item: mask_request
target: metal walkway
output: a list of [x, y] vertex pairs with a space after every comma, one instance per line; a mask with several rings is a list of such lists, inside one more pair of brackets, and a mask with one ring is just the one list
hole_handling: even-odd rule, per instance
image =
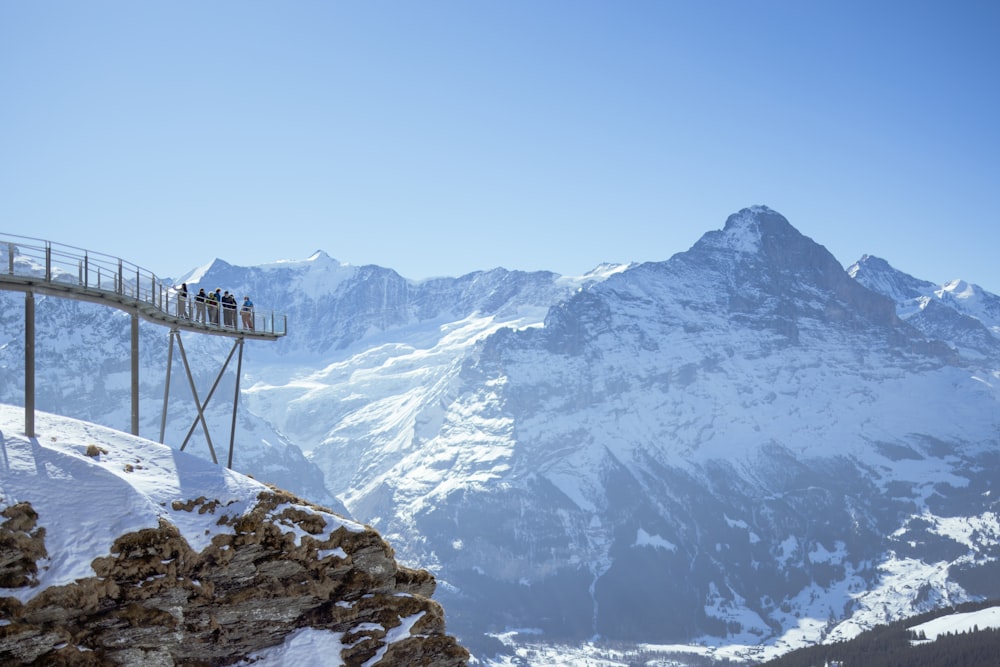
[[[255, 307], [244, 320], [238, 303], [229, 320], [223, 309], [206, 304], [201, 318], [202, 307], [196, 308], [195, 294], [183, 295], [177, 287], [165, 283], [151, 272], [113, 256], [33, 238], [0, 233], [0, 290], [19, 291], [25, 293], [25, 434], [34, 438], [35, 387], [34, 330], [34, 293], [105, 305], [131, 314], [132, 408], [132, 433], [139, 436], [139, 413], [138, 322], [140, 318], [170, 328], [170, 344], [161, 422], [160, 443], [164, 440], [174, 344], [177, 343], [198, 413], [180, 449], [184, 449], [198, 423], [202, 425], [213, 461], [218, 462], [204, 415], [204, 411], [235, 352], [239, 350], [228, 463], [231, 468], [244, 340], [277, 340], [287, 334], [287, 316]], [[182, 331], [234, 338], [234, 345], [204, 402], [200, 400], [180, 337]]]

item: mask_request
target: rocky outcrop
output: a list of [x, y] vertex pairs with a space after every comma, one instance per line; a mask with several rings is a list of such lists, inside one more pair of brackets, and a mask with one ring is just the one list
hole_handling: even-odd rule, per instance
[[[346, 524], [330, 530], [328, 512], [278, 490], [260, 493], [253, 510], [230, 517], [222, 503], [202, 497], [173, 503], [172, 510], [218, 516], [217, 524], [223, 528], [200, 553], [193, 550], [176, 526], [161, 518], [159, 526], [126, 533], [116, 540], [110, 553], [93, 561], [94, 577], [44, 589], [24, 603], [13, 597], [0, 598], [0, 664], [100, 665], [230, 665], [250, 658], [255, 652], [281, 645], [290, 634], [304, 627], [340, 634], [343, 665], [467, 665], [468, 652], [446, 633], [442, 608], [430, 599], [436, 582], [428, 572], [398, 566], [391, 548], [372, 528], [353, 530]], [[0, 531], [0, 574], [8, 589], [34, 585], [38, 559], [44, 557], [44, 531], [36, 525], [38, 517], [26, 502], [6, 508]]]
[[45, 529], [37, 527], [38, 516], [29, 503], [18, 503], [4, 509], [0, 514], [5, 519], [0, 526], [0, 587], [11, 588], [37, 585], [37, 560], [48, 556], [44, 544]]

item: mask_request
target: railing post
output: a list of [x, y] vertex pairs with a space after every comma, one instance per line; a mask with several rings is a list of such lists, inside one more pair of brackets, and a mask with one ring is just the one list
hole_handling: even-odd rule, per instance
[[85, 288], [88, 287], [89, 281], [89, 257], [86, 251], [84, 255], [83, 268], [83, 274], [84, 278], [81, 282]]
[[14, 275], [14, 263], [15, 249], [13, 243], [7, 242], [8, 256], [8, 271], [9, 275]]
[[287, 315], [286, 313], [283, 317], [283, 329], [282, 334], [287, 335], [288, 330], [287, 329]]
[[116, 293], [120, 295], [124, 295], [123, 264], [121, 258], [118, 261], [118, 272], [116, 280]]
[[51, 272], [51, 243], [47, 241], [45, 243], [45, 278], [46, 282], [51, 282], [52, 277]]
[[272, 309], [271, 314], [270, 323], [271, 325], [270, 330], [273, 335], [274, 331], [274, 312]]

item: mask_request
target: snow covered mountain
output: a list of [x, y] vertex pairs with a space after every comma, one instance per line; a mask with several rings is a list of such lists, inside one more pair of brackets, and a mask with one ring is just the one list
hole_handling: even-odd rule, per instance
[[1000, 298], [962, 280], [955, 280], [940, 286], [920, 280], [892, 268], [886, 261], [876, 257], [866, 256], [847, 269], [849, 274], [864, 285], [891, 298], [896, 304], [899, 315], [927, 337], [947, 341], [966, 357], [983, 359], [996, 358], [1000, 350]]
[[[948, 603], [1000, 594], [995, 578], [1000, 535], [992, 486], [997, 477], [1000, 298], [960, 281], [939, 286], [907, 276], [871, 256], [849, 269], [773, 211], [755, 206], [736, 214], [689, 249], [663, 262], [603, 267], [580, 279], [496, 270], [414, 283], [385, 268], [346, 266], [319, 252], [304, 261], [245, 268], [216, 261], [176, 281], [244, 293], [289, 314], [288, 337], [276, 343], [247, 345], [242, 405], [247, 455], [236, 467], [310, 497], [318, 482], [356, 518], [379, 529], [404, 563], [434, 571], [452, 631], [484, 658], [496, 649], [483, 635], [530, 628], [532, 641], [604, 639], [716, 646], [718, 657], [767, 657], [795, 647], [850, 636], [871, 625]], [[79, 309], [51, 321], [53, 359], [38, 364], [75, 391], [50, 393], [43, 408], [124, 428], [124, 355], [97, 344], [117, 339], [99, 332], [115, 317]], [[6, 346], [0, 347], [0, 366], [17, 369], [17, 305], [0, 310]], [[144, 431], [155, 432], [163, 386], [155, 371], [144, 382]], [[202, 359], [226, 354], [219, 341], [187, 341]], [[166, 345], [145, 346], [149, 368], [163, 368]], [[0, 379], [0, 399], [17, 403], [16, 381]]]
[[[966, 361], [948, 340], [930, 339], [898, 316], [893, 302], [855, 282], [825, 249], [804, 237], [773, 211], [757, 207], [730, 217], [723, 231], [707, 233], [692, 249], [665, 262], [634, 267], [577, 292], [550, 310], [542, 327], [497, 330], [466, 356], [447, 390], [400, 429], [413, 436], [391, 445], [385, 428], [404, 404], [386, 405], [365, 431], [323, 443], [313, 453], [321, 467], [340, 464], [355, 472], [343, 497], [349, 508], [379, 526], [408, 558], [429, 564], [449, 586], [442, 600], [475, 628], [531, 627], [553, 637], [601, 637], [660, 642], [706, 641], [787, 646], [850, 634], [873, 618], [986, 592], [972, 584], [980, 565], [996, 556], [996, 521], [988, 489], [996, 473], [995, 365]], [[958, 540], [948, 521], [970, 526]]]

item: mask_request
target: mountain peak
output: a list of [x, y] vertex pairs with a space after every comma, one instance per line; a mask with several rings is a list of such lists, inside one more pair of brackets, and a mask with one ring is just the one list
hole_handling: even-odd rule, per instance
[[308, 257], [306, 261], [313, 262], [317, 261], [339, 263], [327, 253], [325, 251], [318, 249]]
[[969, 298], [978, 295], [982, 290], [977, 286], [969, 283], [961, 279], [956, 279], [945, 283], [942, 287], [943, 291], [947, 292], [958, 298]]
[[724, 231], [734, 230], [751, 226], [755, 226], [759, 228], [760, 224], [769, 225], [782, 225], [786, 227], [791, 227], [790, 223], [779, 213], [764, 205], [754, 205], [743, 209], [729, 216], [726, 221]]
[[934, 289], [933, 283], [917, 279], [891, 266], [889, 262], [876, 256], [865, 254], [847, 269], [847, 273], [858, 282], [871, 290], [885, 295], [899, 303], [927, 295]]
[[707, 232], [692, 249], [701, 252], [723, 251], [725, 255], [745, 256], [740, 261], [749, 260], [752, 255], [767, 263], [788, 268], [825, 269], [833, 268], [840, 273], [844, 269], [825, 248], [802, 234], [781, 214], [765, 206], [758, 205], [743, 209], [729, 216], [722, 230]]
[[[775, 304], [795, 304], [811, 312], [818, 294], [825, 293], [829, 299], [814, 315], [828, 319], [831, 313], [839, 313], [842, 318], [860, 317], [892, 326], [897, 322], [892, 301], [866, 289], [848, 275], [841, 264], [826, 248], [800, 232], [781, 214], [765, 206], [759, 205], [743, 209], [729, 216], [723, 229], [706, 233], [689, 251], [678, 256], [690, 275], [714, 275], [720, 277], [725, 290], [736, 297], [741, 309], [776, 307]], [[785, 305], [785, 315], [791, 313]], [[711, 267], [709, 274], [703, 272]]]
[[711, 247], [733, 251], [742, 254], [756, 254], [778, 246], [785, 246], [791, 241], [804, 238], [781, 214], [763, 205], [755, 205], [741, 210], [729, 216], [722, 230], [706, 233], [701, 242]]
[[183, 282], [197, 285], [210, 273], [216, 273], [220, 271], [225, 271], [232, 268], [232, 266], [220, 258], [215, 258], [208, 263], [191, 270], [183, 275], [177, 282]]

